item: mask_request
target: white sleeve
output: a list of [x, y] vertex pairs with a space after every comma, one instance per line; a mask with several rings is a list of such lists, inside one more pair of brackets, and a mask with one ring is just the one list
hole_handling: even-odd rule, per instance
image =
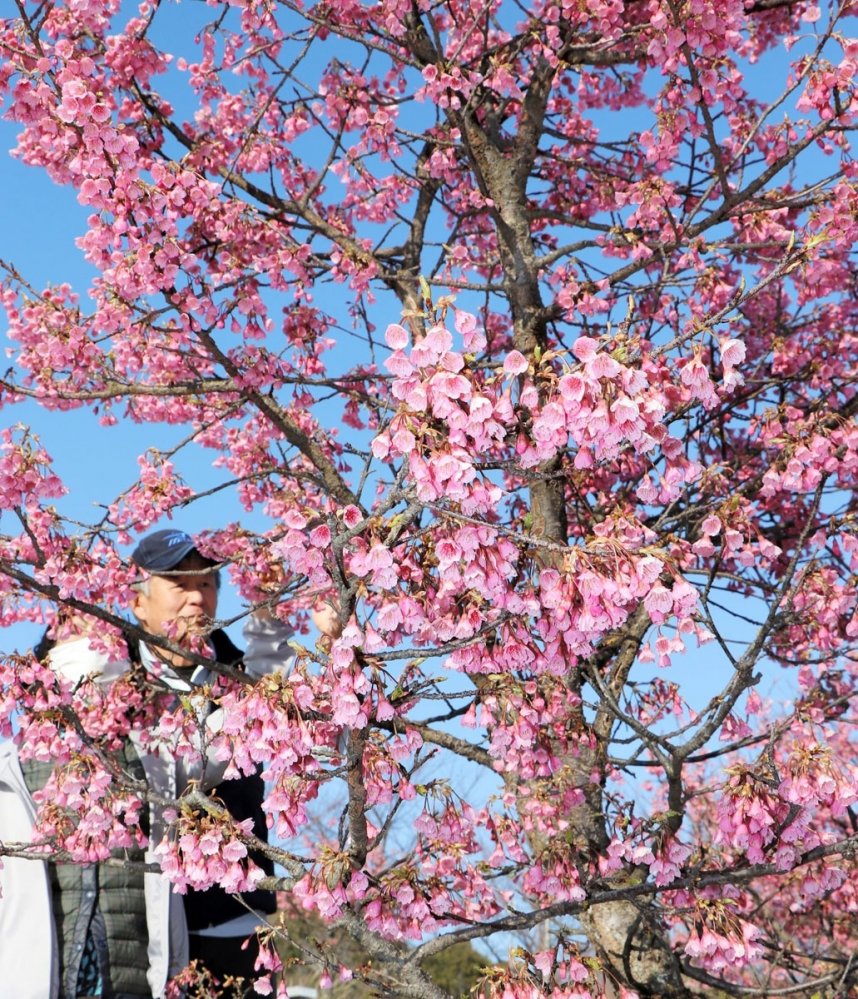
[[106, 683], [116, 679], [128, 670], [129, 664], [127, 659], [113, 660], [102, 652], [95, 651], [91, 646], [87, 635], [54, 646], [49, 652], [48, 661], [52, 669], [62, 678], [75, 684], [88, 677], [93, 677], [98, 683]]
[[[7, 856], [0, 858], [0, 983], [0, 996], [13, 995], [6, 991], [13, 982], [15, 999], [51, 999], [58, 994], [59, 970], [51, 894], [46, 864], [39, 860]], [[31, 841], [33, 835], [34, 809], [18, 765], [15, 751], [11, 743], [0, 743], [0, 841], [10, 843], [25, 843]]]
[[261, 618], [251, 614], [246, 620], [243, 631], [246, 650], [243, 659], [248, 676], [259, 677], [277, 672], [287, 672], [295, 661], [296, 655], [290, 644], [293, 633], [290, 627], [275, 617]]

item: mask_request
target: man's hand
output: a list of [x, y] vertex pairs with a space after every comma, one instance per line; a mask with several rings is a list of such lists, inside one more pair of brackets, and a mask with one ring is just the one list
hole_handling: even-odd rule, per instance
[[318, 599], [314, 605], [311, 614], [312, 621], [323, 637], [327, 637], [333, 640], [337, 639], [343, 631], [340, 619], [340, 609], [334, 600]]
[[[339, 637], [343, 629], [340, 620], [340, 610], [337, 602], [330, 598], [319, 597], [315, 600], [311, 612], [311, 620], [322, 636], [334, 640]], [[253, 616], [261, 622], [277, 620], [276, 606], [264, 605], [253, 610]]]
[[55, 638], [54, 647], [69, 643], [91, 634], [95, 631], [96, 619], [83, 615], [75, 611], [69, 615], [61, 617], [54, 626]]

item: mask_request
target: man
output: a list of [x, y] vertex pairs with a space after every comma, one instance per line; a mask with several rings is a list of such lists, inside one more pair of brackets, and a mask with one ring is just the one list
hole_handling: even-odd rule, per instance
[[[131, 555], [135, 564], [149, 575], [137, 592], [131, 608], [140, 626], [153, 636], [172, 637], [176, 645], [190, 644], [194, 637], [206, 636], [207, 651], [217, 662], [240, 669], [251, 677], [288, 668], [295, 656], [287, 644], [292, 632], [273, 615], [259, 614], [250, 616], [244, 630], [248, 646], [246, 655], [236, 648], [224, 632], [209, 627], [216, 616], [219, 578], [214, 563], [198, 552], [192, 539], [181, 531], [163, 530], [145, 537]], [[227, 976], [244, 978], [248, 984], [253, 978], [258, 948], [254, 934], [261, 921], [248, 907], [261, 916], [275, 909], [273, 892], [256, 891], [237, 899], [216, 886], [205, 892], [188, 891], [185, 900], [191, 958], [222, 981]], [[185, 656], [133, 641], [128, 642], [132, 661], [140, 662], [147, 672], [178, 692], [187, 693], [216, 679], [212, 673]], [[265, 785], [258, 773], [220, 783], [212, 792], [237, 821], [252, 820], [253, 833], [261, 840], [267, 841], [267, 825], [262, 806]], [[274, 865], [257, 855], [252, 859], [270, 875]]]
[[[240, 902], [218, 888], [187, 894], [184, 906], [161, 874], [143, 873], [141, 867], [49, 865], [11, 860], [0, 873], [0, 942], [0, 999], [13, 999], [69, 999], [93, 995], [111, 999], [162, 996], [167, 980], [187, 963], [188, 953], [216, 978], [237, 977], [252, 979], [257, 947], [244, 943], [261, 921]], [[256, 677], [288, 668], [294, 656], [289, 647], [290, 630], [272, 614], [251, 615], [244, 629], [249, 648], [244, 656], [221, 630], [210, 630], [217, 608], [219, 578], [215, 563], [199, 553], [193, 540], [184, 532], [166, 529], [143, 538], [131, 558], [146, 574], [130, 606], [140, 626], [150, 635], [197, 652]], [[22, 769], [8, 749], [0, 757], [0, 838], [25, 842], [35, 817], [25, 786], [31, 793], [47, 781], [51, 766], [26, 763]], [[154, 687], [185, 698], [214, 678], [211, 672], [181, 653], [129, 639], [129, 658]], [[165, 745], [154, 750], [133, 739], [123, 749], [125, 769], [146, 780], [153, 794], [174, 799], [191, 779], [213, 782], [212, 768], [204, 758], [199, 773], [187, 773]], [[86, 674], [105, 681], [127, 672], [129, 663], [112, 663], [93, 651], [86, 635], [41, 651], [57, 673], [76, 683]], [[268, 836], [262, 806], [264, 786], [258, 774], [220, 783], [213, 791], [237, 821], [252, 819], [254, 833], [264, 841]], [[21, 911], [27, 912], [30, 936], [54, 936], [36, 974], [23, 988], [11, 957], [10, 936], [22, 932]], [[145, 856], [132, 858], [151, 862], [163, 834], [163, 816], [153, 807], [148, 815], [150, 844]], [[340, 631], [337, 615], [330, 605], [313, 613], [321, 632], [334, 636]], [[244, 901], [259, 912], [274, 910], [271, 893], [251, 893]], [[217, 712], [204, 701], [207, 723], [215, 724]], [[9, 899], [28, 899], [28, 906], [7, 904]], [[30, 928], [46, 921], [41, 935]], [[261, 858], [254, 858], [264, 869], [272, 869]]]

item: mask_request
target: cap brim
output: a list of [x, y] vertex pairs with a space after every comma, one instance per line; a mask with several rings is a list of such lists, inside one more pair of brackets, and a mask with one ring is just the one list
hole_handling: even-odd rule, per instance
[[196, 551], [195, 545], [191, 542], [176, 545], [155, 557], [136, 562], [141, 568], [149, 572], [168, 572], [173, 570], [186, 558], [192, 553]]

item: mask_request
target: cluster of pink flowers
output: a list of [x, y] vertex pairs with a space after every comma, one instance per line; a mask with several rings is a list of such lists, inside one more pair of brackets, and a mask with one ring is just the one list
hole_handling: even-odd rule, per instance
[[145, 845], [146, 839], [139, 826], [141, 812], [144, 806], [143, 795], [123, 791], [112, 773], [90, 755], [74, 754], [66, 764], [55, 767], [44, 788], [34, 792], [33, 799], [39, 811], [33, 837], [36, 842], [61, 842], [73, 861], [89, 863], [107, 859], [113, 850]]
[[252, 819], [240, 824], [201, 813], [183, 804], [174, 818], [171, 830], [162, 842], [155, 847], [155, 854], [163, 870], [180, 894], [189, 889], [204, 890], [217, 883], [230, 894], [255, 890], [265, 873], [248, 858], [248, 849], [242, 837], [252, 836]]
[[758, 942], [761, 934], [750, 922], [738, 918], [729, 921], [728, 927], [720, 931], [703, 924], [698, 931], [690, 933], [684, 949], [687, 955], [715, 973], [720, 973], [726, 970], [747, 965], [760, 956], [761, 952]]

